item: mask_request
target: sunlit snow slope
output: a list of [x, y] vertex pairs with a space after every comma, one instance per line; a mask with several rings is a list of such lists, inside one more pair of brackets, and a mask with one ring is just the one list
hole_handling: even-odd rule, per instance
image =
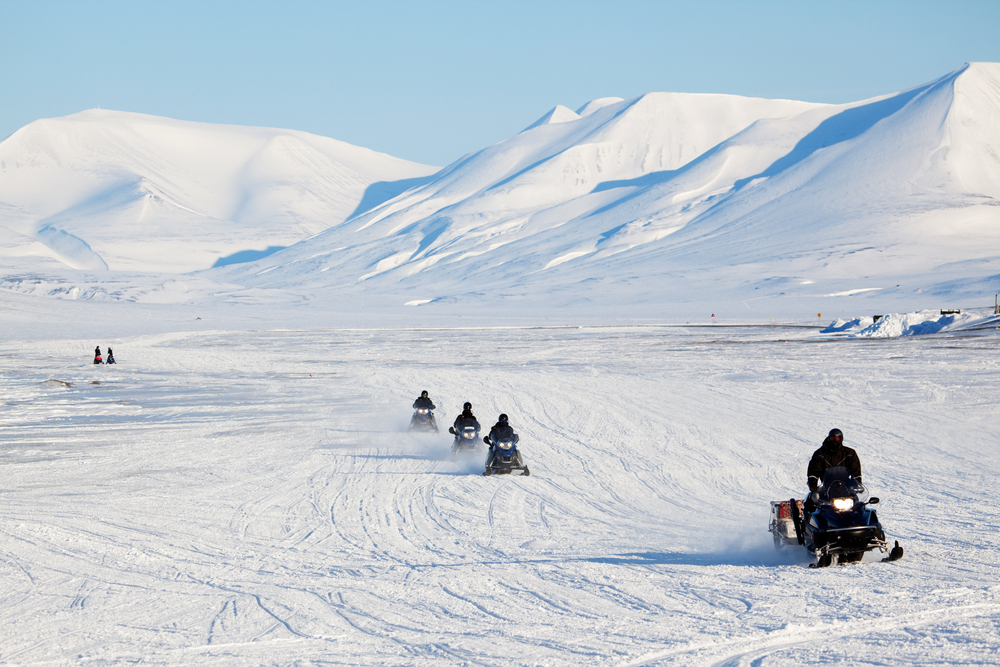
[[225, 271], [226, 278], [254, 286], [315, 289], [332, 285], [375, 293], [398, 293], [400, 302], [423, 303], [538, 298], [560, 305], [583, 302], [648, 303], [683, 300], [703, 302], [721, 298], [751, 302], [759, 298], [830, 298], [858, 294], [901, 300], [920, 294], [969, 299], [990, 290], [1000, 271], [1000, 64], [975, 63], [915, 89], [850, 105], [823, 105], [730, 96], [655, 93], [629, 100], [603, 99], [575, 112], [560, 106], [518, 135], [450, 165], [426, 185], [351, 221], [259, 262]]
[[0, 288], [42, 296], [151, 302], [311, 304], [315, 313], [377, 311], [394, 321], [484, 314], [508, 317], [653, 317], [767, 320], [771, 317], [815, 317], [818, 312], [842, 318], [921, 309], [986, 307], [1000, 288], [1000, 63], [972, 63], [921, 87], [843, 106], [703, 94], [651, 93], [634, 99], [600, 98], [575, 111], [559, 105], [517, 135], [459, 160], [440, 171], [301, 132], [197, 124], [116, 112], [93, 111], [31, 124], [0, 144]]
[[185, 272], [256, 257], [294, 243], [344, 221], [361, 206], [370, 206], [396, 195], [438, 170], [327, 138], [296, 131], [203, 124], [116, 111], [92, 110], [61, 118], [38, 120], [0, 142], [0, 257], [45, 256], [76, 269]]

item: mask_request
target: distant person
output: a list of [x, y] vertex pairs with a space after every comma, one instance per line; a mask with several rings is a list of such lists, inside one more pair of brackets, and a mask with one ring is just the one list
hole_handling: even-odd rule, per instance
[[98, 345], [95, 349], [95, 355], [93, 363], [95, 364], [102, 364], [103, 362], [100, 348]]
[[460, 433], [465, 426], [473, 426], [477, 433], [481, 430], [481, 426], [477, 419], [472, 412], [472, 403], [466, 402], [463, 407], [463, 412], [455, 419], [453, 427], [450, 432], [456, 435]]
[[429, 397], [428, 391], [424, 390], [414, 402], [412, 407], [415, 409], [425, 409], [434, 410], [436, 407]]
[[433, 402], [429, 397], [428, 393], [425, 389], [414, 402], [412, 407], [415, 411], [411, 419], [408, 431], [419, 430], [417, 431], [431, 430], [436, 433], [439, 431], [433, 411], [436, 407]]
[[116, 364], [112, 349], [109, 347], [107, 351], [107, 359], [106, 364]]

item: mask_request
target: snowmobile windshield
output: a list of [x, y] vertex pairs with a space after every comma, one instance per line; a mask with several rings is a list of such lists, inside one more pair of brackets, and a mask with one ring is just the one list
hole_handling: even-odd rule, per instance
[[847, 467], [840, 466], [830, 468], [824, 473], [822, 485], [818, 491], [820, 500], [825, 503], [830, 503], [837, 498], [852, 498], [862, 503], [869, 501], [869, 494], [866, 488], [857, 480], [853, 476]]

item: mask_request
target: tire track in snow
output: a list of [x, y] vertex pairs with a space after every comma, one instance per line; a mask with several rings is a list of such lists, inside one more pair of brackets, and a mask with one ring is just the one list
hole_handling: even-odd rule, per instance
[[648, 654], [619, 664], [619, 667], [639, 667], [661, 663], [664, 659], [673, 662], [681, 659], [684, 664], [718, 667], [739, 667], [745, 665], [755, 665], [768, 656], [798, 646], [811, 646], [814, 652], [824, 646], [846, 638], [872, 635], [877, 633], [932, 624], [943, 619], [951, 621], [957, 618], [991, 617], [1000, 612], [1000, 604], [983, 603], [969, 605], [928, 610], [910, 614], [901, 614], [890, 618], [880, 617], [863, 622], [858, 619], [817, 624], [812, 626], [788, 628], [772, 632], [761, 638], [740, 638], [715, 642], [697, 642], [693, 645]]

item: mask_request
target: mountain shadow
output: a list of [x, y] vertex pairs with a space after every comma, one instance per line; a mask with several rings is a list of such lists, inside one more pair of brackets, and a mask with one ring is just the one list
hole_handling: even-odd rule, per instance
[[367, 212], [412, 188], [418, 187], [429, 182], [439, 174], [435, 173], [429, 176], [391, 181], [381, 181], [372, 183], [367, 187], [361, 200], [355, 210], [346, 218], [349, 220]]

